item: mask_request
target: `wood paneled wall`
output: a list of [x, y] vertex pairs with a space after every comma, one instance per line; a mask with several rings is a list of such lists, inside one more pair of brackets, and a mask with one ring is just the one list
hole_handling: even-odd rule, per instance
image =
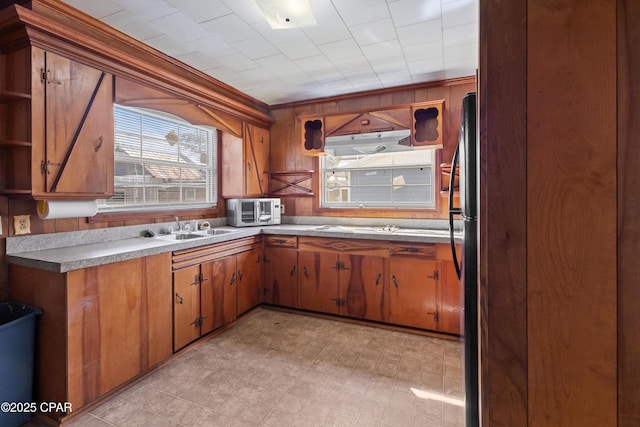
[[[422, 85], [416, 85], [390, 90], [384, 90], [326, 99], [320, 99], [316, 101], [295, 103], [272, 107], [271, 112], [275, 122], [271, 129], [271, 142], [270, 165], [272, 171], [310, 170], [315, 168], [313, 157], [302, 154], [300, 129], [297, 116], [314, 114], [318, 115], [380, 109], [385, 107], [409, 104], [419, 102], [444, 99], [444, 138], [442, 156], [443, 162], [450, 162], [457, 143], [458, 131], [460, 124], [462, 99], [466, 93], [476, 90], [475, 76], [462, 79], [438, 82]], [[313, 198], [287, 198], [283, 200], [286, 215], [306, 216], [313, 215]], [[448, 217], [444, 208], [433, 216], [441, 218]], [[414, 214], [414, 217], [428, 217], [423, 214]], [[439, 180], [439, 170], [435, 177]]]
[[568, 425], [595, 426], [633, 426], [640, 424], [640, 372], [636, 367], [640, 356], [638, 311], [640, 268], [635, 260], [640, 239], [640, 172], [632, 165], [640, 156], [640, 86], [640, 61], [630, 53], [640, 40], [640, 6], [630, 0], [582, 1], [517, 0], [510, 2], [480, 0], [480, 74], [482, 174], [481, 245], [482, 421], [487, 426]]
[[618, 164], [617, 171], [618, 187], [617, 192], [618, 222], [617, 226], [618, 316], [618, 426], [623, 427], [640, 426], [640, 372], [638, 365], [640, 358], [640, 342], [638, 338], [640, 330], [640, 311], [638, 305], [640, 298], [640, 264], [637, 260], [640, 243], [640, 171], [637, 164], [640, 157], [640, 69], [640, 58], [637, 54], [637, 48], [640, 44], [640, 2], [633, 0], [617, 0], [618, 46]]

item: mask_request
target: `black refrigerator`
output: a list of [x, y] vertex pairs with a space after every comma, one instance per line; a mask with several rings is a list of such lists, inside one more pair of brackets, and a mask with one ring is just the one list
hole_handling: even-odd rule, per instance
[[[466, 427], [479, 427], [478, 333], [478, 240], [479, 152], [477, 135], [476, 92], [465, 94], [462, 107], [462, 120], [459, 135], [459, 142], [452, 160], [449, 187], [449, 226], [452, 252], [454, 262], [464, 295], [464, 367]], [[454, 232], [454, 220], [459, 216], [462, 221], [463, 244], [460, 263], [455, 249]], [[455, 175], [459, 164], [459, 192], [460, 206], [454, 206]]]

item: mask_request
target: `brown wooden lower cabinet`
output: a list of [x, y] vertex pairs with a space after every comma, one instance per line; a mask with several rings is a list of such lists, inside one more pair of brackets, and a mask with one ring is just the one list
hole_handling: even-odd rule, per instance
[[298, 307], [298, 280], [297, 271], [298, 267], [297, 260], [298, 254], [296, 249], [266, 246], [264, 250], [264, 275], [263, 294], [262, 301], [265, 303], [295, 308]]
[[[259, 304], [261, 257], [261, 247], [250, 239], [234, 247], [235, 242], [228, 245], [211, 245], [207, 247], [181, 251], [174, 256], [174, 270], [173, 275], [174, 301], [173, 321], [174, 335], [174, 351], [177, 351], [198, 338], [218, 328], [235, 320], [237, 316]], [[188, 265], [180, 266], [185, 258]]]
[[389, 321], [394, 324], [414, 327], [431, 330], [438, 330], [439, 313], [437, 305], [438, 287], [438, 262], [432, 260], [406, 256], [392, 256], [390, 260], [390, 288]]
[[299, 298], [300, 308], [327, 313], [343, 315], [356, 318], [381, 321], [385, 319], [384, 312], [383, 293], [384, 283], [384, 259], [379, 256], [372, 256], [301, 250], [298, 255], [299, 274]]
[[237, 263], [239, 273], [237, 291], [237, 315], [241, 315], [259, 304], [261, 299], [262, 269], [262, 252], [258, 247], [251, 250], [237, 255]]
[[[104, 394], [157, 364], [171, 355], [171, 310], [171, 255], [168, 253], [62, 273], [57, 273], [13, 265], [9, 266], [11, 298], [42, 308], [43, 313], [38, 322], [36, 369], [36, 400], [41, 401], [70, 402], [74, 410], [78, 410]], [[45, 414], [57, 419], [65, 414]]]

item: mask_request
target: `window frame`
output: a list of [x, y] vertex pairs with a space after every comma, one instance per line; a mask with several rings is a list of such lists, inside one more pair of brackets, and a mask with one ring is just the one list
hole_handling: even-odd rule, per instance
[[440, 219], [443, 217], [441, 213], [442, 200], [441, 185], [441, 169], [440, 165], [442, 161], [443, 151], [442, 147], [434, 149], [434, 183], [433, 181], [435, 202], [433, 208], [395, 207], [326, 207], [322, 206], [322, 176], [323, 172], [320, 156], [313, 157], [313, 183], [314, 193], [312, 211], [313, 215], [324, 216], [357, 217], [396, 218], [413, 218]]

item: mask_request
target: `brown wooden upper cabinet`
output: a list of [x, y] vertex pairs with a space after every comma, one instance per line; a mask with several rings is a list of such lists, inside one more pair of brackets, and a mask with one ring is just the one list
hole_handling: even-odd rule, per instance
[[299, 116], [299, 122], [302, 150], [303, 154], [311, 156], [323, 155], [326, 137], [372, 133], [411, 129], [411, 137], [407, 144], [417, 148], [422, 147], [441, 147], [443, 143], [443, 118], [444, 100], [437, 100], [372, 111], [349, 112], [320, 116]]
[[442, 146], [443, 142], [443, 114], [444, 100], [432, 101], [412, 105], [411, 110], [411, 142], [414, 147], [428, 146]]
[[14, 97], [17, 101], [4, 107], [11, 115], [2, 123], [3, 137], [0, 146], [7, 161], [3, 167], [2, 192], [8, 195], [30, 195], [37, 199], [68, 199], [109, 198], [113, 193], [114, 141], [113, 112], [113, 79], [112, 75], [63, 56], [34, 47], [27, 47], [3, 56], [5, 71], [2, 77], [2, 87], [5, 92], [19, 91], [22, 97]]
[[322, 154], [324, 150], [324, 122], [322, 117], [313, 117], [309, 118], [302, 118], [301, 121], [302, 146], [304, 155], [316, 156]]
[[242, 139], [224, 131], [222, 137], [222, 196], [226, 198], [230, 197], [261, 196], [268, 192], [267, 184], [268, 182], [266, 172], [268, 172], [270, 144], [270, 138], [269, 129], [263, 128], [250, 124], [245, 124]]

